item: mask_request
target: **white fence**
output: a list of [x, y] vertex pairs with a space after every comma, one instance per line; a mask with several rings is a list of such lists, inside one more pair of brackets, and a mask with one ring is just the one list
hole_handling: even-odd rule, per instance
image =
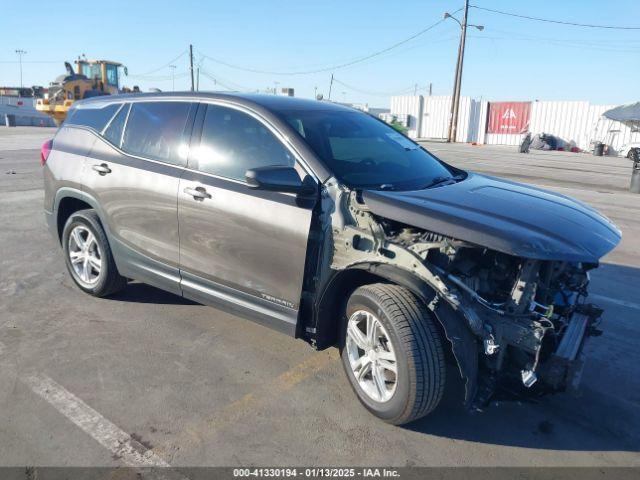
[[[560, 146], [576, 146], [583, 150], [589, 150], [593, 141], [599, 141], [608, 145], [611, 153], [615, 154], [624, 144], [635, 141], [640, 141], [640, 132], [635, 132], [625, 125], [602, 117], [602, 113], [616, 105], [593, 105], [588, 102], [578, 101], [534, 101], [531, 105], [529, 131], [534, 134], [539, 133], [551, 134], [557, 138]], [[403, 114], [409, 116], [409, 134], [410, 138], [441, 139], [447, 138], [451, 104], [451, 96], [404, 96], [391, 98], [391, 115]], [[497, 134], [486, 134], [489, 102], [475, 100], [468, 97], [461, 97], [457, 128], [456, 142], [476, 142], [482, 144], [505, 145], [519, 145], [523, 135]]]

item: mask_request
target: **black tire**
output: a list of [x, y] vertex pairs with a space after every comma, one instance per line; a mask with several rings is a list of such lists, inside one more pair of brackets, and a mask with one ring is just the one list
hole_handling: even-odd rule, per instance
[[[422, 301], [405, 288], [391, 284], [373, 284], [363, 286], [355, 290], [348, 300], [345, 318], [343, 323], [340, 350], [344, 370], [354, 391], [363, 405], [372, 413], [386, 422], [396, 425], [404, 424], [425, 416], [436, 408], [443, 396], [446, 381], [445, 360], [441, 337], [435, 323], [435, 319]], [[375, 315], [389, 335], [396, 358], [397, 371], [395, 391], [389, 400], [382, 402], [376, 401], [361, 388], [352, 370], [346, 346], [346, 340], [348, 320], [356, 311], [364, 310]]]
[[640, 160], [640, 149], [635, 148], [631, 148], [628, 153], [627, 158], [635, 162]]
[[[62, 244], [65, 263], [72, 278], [78, 287], [88, 294], [98, 297], [105, 297], [123, 290], [127, 284], [127, 280], [119, 274], [106, 235], [96, 212], [91, 209], [76, 211], [68, 219], [64, 227], [62, 235]], [[98, 278], [95, 284], [89, 285], [82, 281], [74, 269], [72, 265], [69, 253], [70, 236], [73, 229], [79, 225], [83, 226], [93, 234], [100, 249], [102, 264]]]

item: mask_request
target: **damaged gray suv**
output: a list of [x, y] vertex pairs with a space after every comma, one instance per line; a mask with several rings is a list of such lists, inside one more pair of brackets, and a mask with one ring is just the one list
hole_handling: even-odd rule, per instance
[[54, 139], [42, 146], [46, 217], [52, 233], [60, 241], [68, 270], [80, 289], [99, 297], [115, 294], [133, 279], [235, 313], [302, 339], [318, 349], [338, 346], [349, 384], [366, 408], [389, 423], [403, 424], [428, 414], [439, 404], [446, 384], [459, 375], [464, 385], [464, 402], [471, 408], [481, 407], [497, 392], [537, 395], [574, 388], [579, 380], [586, 337], [597, 335], [601, 309], [586, 302], [590, 271], [620, 241], [620, 232], [608, 219], [582, 203], [552, 192], [453, 168], [384, 123], [364, 113], [330, 103], [273, 96], [187, 93], [98, 97], [76, 103]]

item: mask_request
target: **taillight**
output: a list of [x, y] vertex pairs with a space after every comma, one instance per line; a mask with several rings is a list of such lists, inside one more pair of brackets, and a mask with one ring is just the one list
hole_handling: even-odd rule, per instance
[[43, 143], [43, 144], [41, 148], [41, 158], [40, 160], [41, 166], [44, 166], [52, 149], [53, 144], [53, 140], [48, 140]]

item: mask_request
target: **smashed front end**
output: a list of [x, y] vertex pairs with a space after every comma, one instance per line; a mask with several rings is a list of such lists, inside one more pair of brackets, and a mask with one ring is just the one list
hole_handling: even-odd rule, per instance
[[[453, 302], [479, 340], [478, 381], [474, 404], [480, 406], [487, 402], [498, 387], [519, 394], [527, 393], [535, 395], [577, 388], [585, 358], [582, 352], [586, 338], [600, 333], [597, 327], [603, 310], [586, 302], [590, 270], [598, 265], [575, 262], [529, 260], [441, 238], [442, 246], [428, 251], [425, 260], [447, 285], [447, 297]], [[433, 237], [433, 233], [421, 233], [421, 237]]]
[[[596, 268], [602, 252], [609, 250], [620, 241], [619, 231], [607, 219], [584, 207], [593, 225], [581, 219], [583, 228], [600, 228], [602, 241], [598, 243], [579, 232], [573, 239], [566, 235], [567, 249], [564, 255], [548, 248], [530, 256], [532, 238], [543, 239], [541, 231], [552, 241], [559, 242], [560, 235], [551, 232], [555, 220], [552, 213], [541, 219], [529, 235], [521, 218], [508, 219], [506, 212], [482, 211], [482, 223], [468, 220], [480, 210], [477, 205], [452, 208], [454, 201], [460, 203], [466, 193], [458, 188], [445, 204], [442, 194], [432, 200], [433, 193], [386, 194], [354, 191], [333, 184], [327, 189], [328, 239], [333, 248], [324, 251], [332, 272], [360, 268], [394, 282], [401, 282], [420, 296], [439, 321], [448, 340], [465, 385], [465, 404], [480, 409], [498, 392], [521, 395], [539, 395], [577, 388], [584, 362], [583, 349], [586, 338], [601, 334], [597, 327], [603, 310], [586, 301], [590, 270]], [[595, 259], [577, 259], [584, 245], [590, 249], [601, 248]], [[554, 211], [559, 223], [566, 220], [567, 214], [558, 207]], [[559, 197], [564, 206], [575, 210], [579, 203], [569, 204], [567, 197]], [[507, 188], [519, 189], [517, 195], [523, 195], [521, 185], [504, 183]], [[500, 223], [488, 224], [492, 215], [498, 217]], [[538, 197], [547, 203], [549, 195], [545, 192]], [[429, 229], [429, 225], [438, 225], [439, 232]], [[521, 229], [517, 237], [511, 224]]]
[[[576, 262], [532, 260], [506, 254], [430, 232], [381, 219], [387, 242], [395, 248], [402, 248], [420, 257], [422, 264], [440, 282], [431, 282], [436, 294], [430, 306], [438, 318], [443, 316], [442, 306], [438, 307], [438, 302], [445, 302], [463, 321], [476, 338], [473, 344], [477, 351], [464, 353], [464, 346], [457, 346], [458, 360], [465, 355], [477, 355], [476, 378], [467, 380], [467, 402], [477, 408], [486, 404], [497, 390], [518, 395], [538, 395], [577, 388], [584, 362], [582, 350], [587, 337], [600, 334], [597, 326], [603, 310], [586, 302], [590, 271], [598, 265]], [[461, 335], [448, 335], [453, 342], [459, 341]], [[472, 374], [467, 367], [467, 376]]]

